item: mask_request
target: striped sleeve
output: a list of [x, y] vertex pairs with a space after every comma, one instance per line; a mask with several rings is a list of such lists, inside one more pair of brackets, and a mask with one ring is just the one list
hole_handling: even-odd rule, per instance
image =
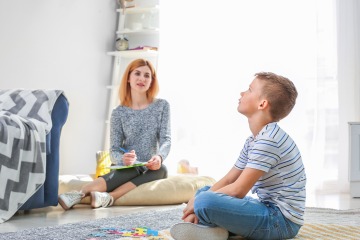
[[255, 184], [252, 189], [252, 192], [257, 194], [260, 201], [267, 201], [275, 203], [286, 217], [296, 223], [303, 225], [303, 215], [305, 206], [306, 192], [305, 188], [306, 184], [306, 175], [300, 152], [293, 139], [275, 123], [270, 123], [264, 127], [256, 137], [252, 138], [248, 138], [240, 155], [234, 166], [242, 170], [246, 168], [253, 168], [266, 172]]

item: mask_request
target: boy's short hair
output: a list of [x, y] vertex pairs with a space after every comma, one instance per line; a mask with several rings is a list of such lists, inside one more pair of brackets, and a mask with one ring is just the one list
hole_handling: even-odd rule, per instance
[[296, 88], [292, 81], [285, 77], [275, 74], [271, 72], [260, 72], [255, 74], [255, 78], [262, 80], [264, 84], [262, 90], [262, 97], [265, 97], [269, 103], [270, 107], [270, 113], [274, 121], [279, 121], [287, 116], [291, 111], [296, 103], [296, 99], [298, 95]]

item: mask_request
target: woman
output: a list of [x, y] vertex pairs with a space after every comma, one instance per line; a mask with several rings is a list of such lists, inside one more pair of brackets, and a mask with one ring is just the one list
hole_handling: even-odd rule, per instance
[[120, 105], [114, 109], [111, 116], [110, 149], [110, 154], [113, 164], [129, 166], [140, 162], [145, 163], [145, 166], [135, 167], [112, 171], [105, 175], [101, 176], [85, 186], [78, 192], [69, 192], [59, 195], [59, 202], [62, 207], [67, 210], [80, 202], [83, 197], [91, 195], [91, 206], [94, 208], [111, 206], [115, 200], [144, 183], [167, 177], [167, 170], [163, 163], [169, 153], [171, 145], [170, 114], [170, 108], [169, 104], [166, 100], [156, 98], [159, 88], [158, 81], [154, 67], [150, 62], [144, 59], [138, 59], [131, 62], [125, 71], [120, 85], [119, 92]]

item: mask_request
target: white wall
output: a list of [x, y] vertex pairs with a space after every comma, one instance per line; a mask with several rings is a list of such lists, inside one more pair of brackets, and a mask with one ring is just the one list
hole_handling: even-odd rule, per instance
[[114, 45], [117, 16], [116, 12], [117, 4], [115, 0], [9, 0], [0, 0], [0, 89], [14, 88], [45, 89], [63, 89], [70, 103], [68, 120], [63, 129], [60, 148], [60, 174], [84, 174], [95, 173], [95, 153], [103, 147], [104, 132], [105, 126], [104, 121], [107, 111], [107, 101], [108, 91], [105, 87], [111, 81], [112, 67], [112, 58], [105, 53], [114, 50]]

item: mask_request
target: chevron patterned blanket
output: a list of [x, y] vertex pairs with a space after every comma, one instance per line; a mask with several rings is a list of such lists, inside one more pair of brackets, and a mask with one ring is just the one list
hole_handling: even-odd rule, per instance
[[0, 90], [0, 223], [4, 222], [11, 218], [18, 210], [43, 184], [45, 180], [46, 162], [46, 135], [51, 129], [52, 124], [51, 119], [51, 112], [57, 98], [63, 92], [58, 90]]

